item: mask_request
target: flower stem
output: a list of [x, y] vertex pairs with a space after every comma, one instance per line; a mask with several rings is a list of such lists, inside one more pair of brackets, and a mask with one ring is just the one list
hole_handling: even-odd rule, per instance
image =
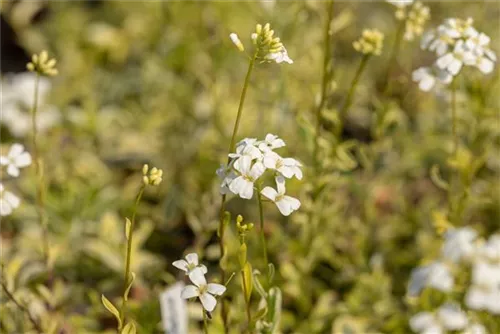
[[242, 267], [241, 273], [243, 289], [243, 296], [245, 301], [247, 320], [248, 324], [247, 327], [247, 331], [250, 331], [251, 321], [251, 317], [250, 302], [248, 301], [246, 295], [247, 297], [248, 286], [247, 288], [244, 272]]
[[37, 333], [42, 334], [44, 333], [44, 331], [40, 324], [38, 322], [31, 313], [27, 307], [20, 303], [8, 289], [2, 279], [1, 285], [3, 289], [3, 290], [7, 296], [16, 306], [20, 311], [26, 314], [29, 320], [32, 324]]
[[[133, 235], [135, 224], [135, 219], [137, 211], [138, 206], [142, 197], [145, 187], [144, 183], [140, 189], [136, 198], [135, 203], [133, 209], [131, 222], [129, 230], [129, 234], [127, 238], [126, 261], [124, 276], [124, 289], [123, 295], [122, 306], [120, 310], [120, 318], [122, 321], [122, 327], [125, 322], [125, 314], [127, 299], [129, 299], [125, 295], [130, 281], [131, 273], [130, 269], [131, 265], [131, 255], [132, 251]], [[119, 328], [120, 331], [123, 328]]]
[[339, 125], [336, 129], [335, 135], [339, 142], [342, 134], [343, 129], [344, 125], [344, 120], [352, 104], [352, 100], [361, 75], [362, 74], [371, 55], [369, 54], [365, 54], [362, 59], [353, 79], [345, 102], [339, 114]]
[[395, 38], [391, 53], [390, 60], [387, 69], [385, 86], [384, 95], [389, 96], [392, 91], [392, 84], [391, 77], [401, 45], [403, 38], [406, 24], [406, 20], [401, 20], [397, 29]]
[[257, 185], [257, 197], [259, 209], [260, 231], [261, 246], [262, 246], [265, 265], [266, 269], [267, 269], [269, 263], [268, 260], [267, 244], [265, 235], [264, 226], [263, 204], [260, 185]]
[[45, 215], [44, 185], [43, 162], [39, 152], [37, 141], [38, 141], [38, 129], [37, 120], [38, 102], [39, 86], [40, 74], [36, 73], [35, 79], [34, 96], [31, 114], [32, 120], [32, 136], [33, 158], [35, 169], [35, 175], [37, 183], [36, 198], [36, 205], [39, 224], [42, 230], [42, 242], [44, 261], [49, 274], [48, 281], [51, 282], [51, 274], [49, 254], [48, 229], [47, 222]]
[[208, 334], [208, 325], [207, 316], [205, 311], [202, 307], [203, 321], [203, 332], [204, 334]]
[[[450, 159], [456, 159], [458, 150], [459, 139], [457, 131], [457, 107], [456, 103], [457, 77], [455, 77], [451, 84], [451, 109], [452, 137], [453, 143], [451, 155]], [[450, 183], [448, 193], [448, 219], [452, 224], [456, 223], [457, 218], [456, 215], [455, 205], [453, 195], [458, 192], [456, 188], [459, 176], [452, 173], [450, 179]]]
[[[234, 151], [239, 125], [241, 120], [246, 93], [250, 82], [251, 74], [253, 70], [257, 56], [257, 51], [256, 51], [250, 61], [249, 64], [240, 98], [236, 119], [233, 130], [228, 154]], [[225, 282], [225, 270], [222, 262], [225, 256], [224, 239], [224, 218], [226, 195], [222, 195], [219, 223], [219, 234], [220, 232], [219, 242], [220, 256], [219, 265], [221, 272], [221, 282]], [[228, 321], [228, 315], [225, 303], [225, 298], [221, 296], [221, 315], [225, 334], [229, 332]], [[228, 156], [227, 165], [231, 161]]]
[[332, 0], [326, 4], [327, 10], [327, 18], [324, 29], [324, 55], [322, 73], [321, 94], [320, 101], [315, 111], [316, 121], [315, 136], [313, 156], [316, 175], [320, 174], [319, 173], [319, 140], [321, 129], [322, 117], [321, 113], [325, 105], [328, 85], [331, 77], [330, 63], [331, 57], [331, 40], [330, 27], [333, 16], [333, 7], [334, 1]]

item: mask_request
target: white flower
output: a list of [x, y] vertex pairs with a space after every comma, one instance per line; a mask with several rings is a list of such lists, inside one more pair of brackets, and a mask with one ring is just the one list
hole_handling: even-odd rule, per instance
[[285, 142], [277, 136], [272, 134], [267, 134], [264, 141], [259, 142], [258, 146], [261, 151], [263, 152], [267, 152], [274, 149], [279, 148], [286, 146]]
[[234, 45], [240, 50], [238, 51], [244, 51], [244, 47], [241, 41], [236, 33], [231, 33], [229, 36]]
[[465, 304], [470, 308], [476, 310], [485, 310], [490, 312], [494, 314], [500, 314], [500, 287], [493, 287], [472, 285], [468, 290], [465, 299]]
[[186, 299], [197, 297], [199, 298], [201, 302], [203, 307], [206, 311], [211, 312], [214, 310], [217, 303], [215, 296], [220, 296], [225, 292], [226, 288], [225, 286], [220, 284], [214, 283], [207, 283], [202, 269], [198, 267], [194, 269], [189, 273], [189, 277], [191, 281], [194, 285], [188, 285], [182, 290], [181, 294], [181, 298]]
[[229, 183], [229, 188], [232, 193], [237, 194], [241, 197], [247, 199], [251, 199], [253, 196], [253, 190], [254, 182], [264, 173], [265, 169], [264, 165], [258, 161], [251, 165], [252, 160], [250, 156], [245, 155], [240, 158], [234, 162], [234, 169], [241, 174]]
[[268, 53], [265, 58], [266, 59], [272, 61], [274, 61], [279, 64], [280, 63], [285, 62], [289, 64], [293, 64], [293, 60], [289, 57], [286, 49], [283, 45], [277, 51]]
[[410, 5], [415, 1], [413, 0], [386, 0], [386, 2], [387, 2], [398, 7], [405, 7]]
[[177, 268], [183, 271], [185, 271], [186, 275], [187, 275], [197, 268], [200, 268], [202, 273], [205, 274], [207, 273], [207, 269], [205, 265], [199, 263], [198, 255], [195, 253], [190, 253], [185, 256], [186, 261], [183, 259], [175, 261], [171, 264]]
[[414, 269], [411, 274], [410, 281], [408, 285], [408, 291], [409, 295], [418, 295], [423, 288], [427, 286], [432, 287], [438, 290], [445, 292], [449, 292], [452, 288], [454, 283], [454, 279], [449, 270], [443, 263], [439, 262], [434, 262], [432, 264]]
[[448, 330], [458, 330], [463, 329], [468, 325], [468, 320], [466, 314], [457, 305], [448, 303], [440, 307], [435, 314], [430, 312], [421, 312], [413, 316], [410, 320], [410, 326], [413, 331], [418, 333], [433, 334], [437, 334], [444, 333]]
[[24, 146], [20, 144], [16, 143], [11, 146], [8, 154], [5, 156], [0, 156], [0, 165], [7, 166], [7, 172], [10, 176], [14, 177], [18, 177], [20, 173], [19, 169], [30, 165], [32, 161], [31, 156], [28, 152], [24, 151]]
[[484, 33], [478, 33], [475, 29], [470, 33], [470, 37], [465, 41], [465, 44], [470, 51], [477, 57], [468, 60], [467, 65], [476, 66], [482, 73], [487, 74], [492, 72], [494, 67], [494, 62], [496, 62], [496, 56], [492, 50], [489, 47], [490, 38]]
[[438, 82], [445, 84], [449, 84], [452, 80], [453, 76], [446, 71], [437, 68], [421, 67], [412, 73], [412, 80], [419, 83], [419, 88], [423, 91], [430, 91], [434, 86]]
[[244, 156], [247, 156], [251, 158], [251, 160], [258, 159], [262, 158], [262, 152], [255, 145], [259, 142], [254, 138], [245, 138], [245, 139], [239, 142], [236, 147], [236, 153], [230, 153], [228, 156], [232, 159], [236, 159], [235, 162], [239, 159]]
[[2, 183], [0, 183], [0, 216], [6, 216], [11, 214], [13, 210], [19, 206], [20, 204], [20, 199], [16, 196], [10, 192], [6, 190], [5, 189]]
[[301, 180], [303, 176], [301, 168], [302, 164], [295, 159], [291, 158], [283, 158], [273, 151], [269, 151], [265, 153], [263, 160], [264, 167], [277, 171], [285, 177], [290, 178], [294, 176]]
[[273, 188], [269, 187], [265, 187], [261, 192], [262, 196], [263, 195], [275, 203], [279, 210], [284, 216], [288, 216], [294, 211], [298, 210], [301, 204], [299, 200], [290, 196], [285, 195], [286, 188], [285, 187], [285, 179], [281, 176], [276, 176], [277, 191]]
[[237, 176], [232, 169], [231, 165], [231, 163], [229, 169], [226, 165], [222, 164], [221, 164], [219, 168], [217, 169], [216, 173], [219, 177], [221, 179], [220, 192], [222, 195], [230, 193], [229, 185]]
[[453, 229], [446, 232], [445, 236], [445, 240], [444, 244], [442, 248], [442, 254], [444, 258], [449, 260], [453, 262], [458, 262], [464, 259], [468, 260], [472, 256], [476, 249], [474, 242], [477, 236], [477, 232], [471, 228], [465, 227], [466, 228]]
[[470, 325], [460, 334], [487, 334], [485, 327], [483, 325], [476, 323]]
[[441, 69], [445, 69], [453, 75], [457, 75], [460, 70], [464, 64], [470, 64], [476, 62], [476, 58], [471, 51], [466, 48], [464, 41], [458, 40], [455, 44], [453, 51], [445, 54], [436, 60], [436, 65]]
[[487, 242], [479, 248], [478, 253], [480, 256], [490, 261], [496, 262], [500, 262], [500, 234], [496, 234], [491, 236]]

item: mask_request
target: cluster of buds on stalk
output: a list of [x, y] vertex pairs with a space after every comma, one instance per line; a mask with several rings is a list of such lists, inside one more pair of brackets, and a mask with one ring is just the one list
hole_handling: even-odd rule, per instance
[[353, 42], [353, 46], [355, 50], [365, 55], [380, 55], [382, 51], [384, 35], [379, 30], [375, 29], [365, 29], [362, 34], [362, 35], [358, 40]]
[[57, 61], [53, 58], [49, 59], [47, 51], [42, 51], [39, 55], [35, 54], [32, 57], [32, 61], [27, 64], [27, 68], [29, 71], [38, 73], [39, 75], [50, 76], [54, 76], [58, 74], [58, 70], [55, 67]]
[[148, 164], [145, 164], [142, 169], [143, 173], [143, 181], [145, 185], [151, 185], [155, 186], [159, 185], [162, 181], [163, 170], [162, 172], [162, 170], [155, 167], [153, 167], [150, 171]]

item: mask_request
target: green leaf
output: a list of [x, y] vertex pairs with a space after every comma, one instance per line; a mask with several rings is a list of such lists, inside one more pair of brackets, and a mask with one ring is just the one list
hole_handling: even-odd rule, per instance
[[439, 166], [437, 165], [433, 165], [430, 170], [430, 177], [433, 183], [439, 188], [443, 190], [448, 190], [449, 188], [449, 184], [443, 179], [442, 178], [439, 172]]
[[130, 290], [132, 286], [136, 276], [134, 272], [131, 272], [130, 275], [129, 281], [126, 289], [123, 296], [124, 300], [127, 301], [128, 299], [128, 295]]
[[268, 312], [268, 308], [267, 305], [258, 310], [257, 312], [253, 317], [253, 321], [256, 322], [262, 319], [266, 316]]
[[243, 270], [243, 277], [244, 283], [246, 287], [246, 292], [245, 297], [247, 302], [251, 301], [250, 300], [253, 288], [252, 279], [252, 268], [249, 262], [247, 262], [244, 267]]
[[244, 268], [244, 267], [247, 262], [247, 245], [244, 243], [240, 245], [240, 246], [238, 254], [239, 262], [241, 267]]
[[253, 281], [256, 289], [260, 296], [265, 300], [267, 300], [267, 294], [264, 289], [259, 280], [257, 276], [261, 274], [260, 273], [258, 270], [254, 270], [253, 275]]
[[121, 328], [122, 324], [122, 322], [120, 318], [120, 314], [117, 308], [103, 295], [101, 295], [101, 299], [102, 303], [107, 310], [114, 315], [118, 322], [118, 328]]
[[121, 331], [120, 334], [136, 334], [136, 328], [134, 324], [132, 323], [127, 323]]
[[270, 319], [272, 322], [271, 333], [275, 333], [278, 331], [281, 318], [282, 300], [282, 295], [281, 290], [277, 287], [272, 287], [269, 291], [269, 305], [268, 305], [270, 312]]
[[270, 283], [271, 285], [274, 278], [275, 274], [275, 268], [273, 264], [274, 263], [269, 263], [268, 266], [268, 277], [269, 285]]
[[126, 218], [125, 231], [126, 239], [129, 240], [130, 236], [131, 222], [129, 218]]

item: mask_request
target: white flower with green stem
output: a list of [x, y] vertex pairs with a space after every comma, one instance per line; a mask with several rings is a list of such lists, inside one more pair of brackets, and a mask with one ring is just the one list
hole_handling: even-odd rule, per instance
[[276, 204], [277, 207], [281, 214], [285, 216], [289, 216], [293, 212], [299, 209], [301, 205], [300, 201], [293, 197], [286, 195], [285, 179], [279, 175], [276, 179], [277, 190], [273, 188], [269, 187], [265, 187], [261, 192], [261, 194]]
[[199, 267], [195, 267], [188, 275], [193, 285], [187, 285], [182, 291], [180, 296], [184, 299], [188, 299], [198, 297], [203, 307], [207, 312], [211, 312], [214, 310], [217, 303], [215, 296], [220, 296], [226, 291], [226, 287], [223, 285], [215, 283], [207, 283], [203, 270]]

